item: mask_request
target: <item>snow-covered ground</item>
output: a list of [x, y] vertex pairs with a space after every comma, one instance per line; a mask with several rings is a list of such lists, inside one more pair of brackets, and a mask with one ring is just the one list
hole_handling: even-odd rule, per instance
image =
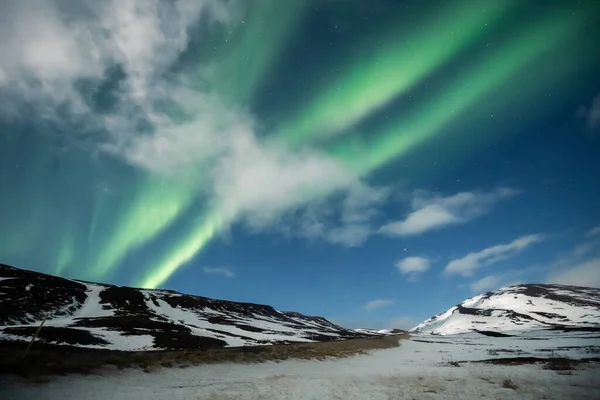
[[[137, 370], [109, 371], [87, 376], [75, 375], [57, 378], [46, 384], [32, 385], [7, 377], [0, 384], [0, 398], [8, 400], [35, 399], [111, 399], [120, 400], [143, 399], [205, 399], [220, 400], [243, 399], [517, 399], [600, 399], [600, 363], [579, 364], [575, 371], [561, 373], [544, 369], [542, 364], [516, 365], [494, 365], [468, 361], [517, 356], [544, 357], [568, 356], [574, 359], [598, 357], [600, 350], [600, 335], [592, 333], [559, 334], [555, 332], [530, 332], [521, 337], [489, 337], [477, 334], [449, 336], [415, 335], [410, 340], [403, 340], [398, 348], [374, 351], [370, 354], [343, 359], [320, 361], [291, 360], [279, 363], [202, 365], [197, 367], [164, 369], [148, 374]], [[501, 387], [504, 379], [510, 379], [516, 385], [516, 389]]]

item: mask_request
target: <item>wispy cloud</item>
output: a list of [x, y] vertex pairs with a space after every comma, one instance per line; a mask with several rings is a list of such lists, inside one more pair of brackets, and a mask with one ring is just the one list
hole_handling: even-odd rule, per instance
[[401, 260], [396, 263], [396, 267], [402, 275], [407, 275], [409, 281], [417, 281], [419, 274], [420, 274], [428, 270], [430, 266], [430, 260], [424, 257], [418, 257], [408, 257]]
[[387, 299], [378, 299], [367, 302], [363, 305], [363, 309], [370, 311], [377, 310], [386, 307], [391, 306], [394, 302], [393, 300]]
[[499, 276], [490, 275], [480, 279], [470, 284], [469, 287], [473, 292], [481, 292], [496, 288], [499, 283], [500, 283], [502, 278]]
[[386, 187], [373, 187], [365, 185], [358, 185], [346, 194], [339, 210], [334, 210], [321, 203], [306, 209], [299, 219], [299, 226], [292, 228], [296, 234], [313, 240], [318, 239], [323, 239], [329, 242], [350, 247], [358, 246], [366, 241], [374, 232], [373, 221], [380, 213], [379, 207], [388, 199], [391, 190]]
[[504, 187], [490, 192], [476, 191], [459, 193], [448, 197], [444, 197], [424, 191], [415, 192], [411, 205], [412, 210], [404, 220], [391, 222], [381, 227], [378, 232], [392, 236], [413, 236], [452, 225], [462, 224], [468, 222], [489, 212], [495, 203], [503, 199], [510, 198], [518, 192], [514, 189]]
[[586, 233], [586, 237], [590, 238], [595, 236], [599, 236], [600, 234], [600, 226], [597, 226], [591, 229]]
[[600, 236], [596, 233], [589, 235], [598, 228], [594, 228], [587, 233], [585, 241], [575, 246], [570, 253], [558, 259], [546, 268], [547, 274], [545, 279], [547, 283], [566, 284], [590, 287], [600, 287]]
[[[184, 73], [175, 73], [173, 68], [189, 45], [190, 29], [203, 21], [222, 28], [241, 16], [238, 1], [198, 0], [161, 1], [157, 0], [123, 0], [35, 3], [11, 0], [0, 3], [0, 35], [5, 39], [0, 44], [0, 111], [15, 118], [32, 115], [23, 110], [33, 104], [40, 119], [58, 124], [66, 131], [72, 131], [67, 124], [73, 119], [84, 122], [86, 130], [100, 133], [69, 136], [75, 142], [80, 135], [93, 143], [94, 149], [108, 153], [143, 171], [182, 183], [198, 194], [217, 215], [217, 231], [239, 221], [252, 231], [275, 231], [286, 229], [289, 234], [327, 241], [347, 246], [357, 246], [373, 234], [372, 218], [387, 195], [384, 189], [370, 187], [351, 169], [326, 153], [308, 149], [293, 149], [280, 142], [269, 141], [256, 134], [254, 117], [244, 107], [216, 90], [201, 90], [196, 88], [212, 87], [202, 74], [190, 76]], [[115, 105], [100, 110], [93, 99], [103, 87], [111, 87]], [[342, 203], [341, 212], [332, 219], [316, 211], [333, 198]], [[121, 80], [110, 79], [109, 71], [122, 70]], [[197, 65], [194, 70], [219, 67], [213, 63], [209, 66]], [[177, 117], [166, 110], [177, 109]], [[305, 224], [305, 215], [314, 217]]]
[[539, 268], [537, 267], [530, 267], [526, 268], [512, 269], [509, 270], [497, 271], [493, 274], [481, 278], [467, 285], [472, 292], [479, 293], [490, 290], [494, 290], [503, 287], [515, 285], [523, 283], [527, 281], [526, 277]]
[[230, 269], [229, 268], [215, 267], [204, 267], [203, 270], [205, 274], [216, 275], [218, 275], [223, 276], [229, 278], [233, 278], [236, 276], [234, 272]]
[[0, 34], [4, 39], [0, 45], [0, 81], [2, 112], [18, 117], [22, 107], [32, 104], [36, 107], [36, 115], [59, 122], [66, 117], [82, 116], [86, 120], [96, 116], [89, 101], [90, 93], [96, 92], [105, 82], [105, 73], [112, 67], [119, 66], [124, 70], [125, 78], [116, 90], [126, 106], [134, 104], [147, 106], [161, 86], [161, 77], [187, 47], [189, 28], [206, 13], [215, 21], [223, 22], [228, 19], [227, 7], [214, 0], [164, 2], [157, 0], [111, 0], [100, 2], [85, 0], [78, 2], [24, 2], [17, 0], [6, 0], [0, 6]]
[[554, 271], [548, 274], [545, 282], [549, 283], [590, 287], [600, 287], [600, 257], [583, 261]]
[[478, 269], [483, 266], [492, 264], [511, 257], [523, 251], [531, 246], [544, 240], [544, 235], [538, 234], [533, 234], [521, 237], [507, 244], [496, 245], [477, 252], [472, 252], [461, 258], [452, 260], [446, 267], [444, 271], [445, 275], [451, 275], [456, 274], [466, 277], [470, 276]]

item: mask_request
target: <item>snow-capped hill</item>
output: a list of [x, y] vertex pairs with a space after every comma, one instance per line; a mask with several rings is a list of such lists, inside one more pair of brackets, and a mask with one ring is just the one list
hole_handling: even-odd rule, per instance
[[559, 285], [531, 284], [522, 284], [508, 287], [478, 295], [468, 299], [444, 312], [425, 321], [410, 331], [443, 335], [479, 331], [492, 332], [515, 331], [522, 331], [536, 329], [585, 328], [600, 328], [600, 289]]
[[358, 328], [354, 330], [360, 333], [372, 335], [387, 335], [392, 334], [392, 330], [390, 329], [381, 329], [377, 330], [377, 329]]
[[0, 340], [29, 340], [43, 319], [47, 318], [38, 341], [53, 344], [120, 350], [148, 350], [178, 348], [203, 348], [297, 342], [325, 341], [367, 336], [334, 324], [321, 317], [310, 317], [299, 313], [278, 311], [266, 305], [218, 300], [166, 290], [150, 290], [93, 283], [61, 278], [36, 272], [23, 270], [0, 264]]

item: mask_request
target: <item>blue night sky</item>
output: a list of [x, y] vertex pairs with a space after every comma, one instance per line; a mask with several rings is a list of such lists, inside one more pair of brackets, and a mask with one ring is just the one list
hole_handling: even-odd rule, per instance
[[352, 0], [184, 0], [30, 1], [7, 0], [0, 2], [0, 168], [0, 263], [67, 277], [136, 287], [163, 288], [222, 299], [270, 304], [276, 308], [323, 316], [348, 327], [409, 327], [477, 293], [516, 283], [545, 282], [600, 287], [600, 48], [600, 3], [594, 0], [576, 2], [488, 0], [432, 1]]

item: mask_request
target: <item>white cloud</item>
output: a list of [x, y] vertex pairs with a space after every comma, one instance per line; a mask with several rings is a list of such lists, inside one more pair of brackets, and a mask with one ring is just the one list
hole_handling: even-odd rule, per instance
[[490, 275], [480, 279], [477, 281], [470, 284], [469, 287], [473, 292], [484, 292], [490, 289], [496, 289], [501, 281], [502, 277]]
[[235, 273], [231, 270], [229, 268], [215, 267], [204, 267], [203, 270], [205, 274], [218, 275], [220, 275], [229, 278], [233, 278], [235, 277]]
[[[224, 102], [219, 93], [189, 89], [197, 86], [198, 76], [169, 76], [170, 69], [188, 45], [188, 29], [204, 15], [217, 23], [228, 23], [237, 12], [232, 7], [243, 3], [212, 0], [181, 0], [173, 1], [147, 0], [71, 1], [35, 3], [12, 0], [0, 4], [0, 33], [4, 39], [0, 45], [0, 109], [17, 117], [21, 106], [34, 104], [40, 118], [65, 125], [64, 105], [69, 109], [66, 116], [84, 121], [88, 129], [104, 130], [104, 134], [94, 138], [102, 151], [110, 153], [145, 171], [182, 182], [198, 193], [218, 217], [220, 229], [240, 220], [252, 231], [285, 230], [290, 234], [320, 239], [349, 246], [358, 245], [374, 232], [371, 222], [379, 204], [387, 198], [387, 190], [369, 187], [351, 170], [328, 155], [311, 149], [290, 149], [278, 142], [261, 139], [257, 136], [253, 117], [239, 105]], [[104, 82], [107, 68], [121, 67], [126, 77], [114, 89], [118, 100], [117, 109], [96, 113], [79, 84], [85, 79], [84, 92], [93, 92]], [[325, 220], [317, 210], [333, 197], [342, 202], [341, 213], [333, 220]], [[176, 105], [187, 117], [175, 119], [164, 111], [164, 102]], [[300, 219], [311, 214], [313, 218], [305, 222], [288, 222], [290, 215]]]
[[596, 226], [588, 231], [586, 235], [588, 238], [600, 235], [600, 226]]
[[87, 93], [93, 92], [104, 79], [104, 74], [109, 67], [120, 65], [128, 76], [119, 88], [124, 102], [132, 102], [143, 109], [147, 109], [148, 94], [154, 92], [163, 74], [187, 46], [189, 28], [205, 12], [218, 21], [227, 20], [227, 10], [222, 3], [212, 0], [183, 0], [164, 2], [159, 0], [59, 1], [27, 2], [16, 0], [6, 0], [0, 6], [0, 35], [4, 38], [0, 44], [0, 84], [2, 113], [17, 118], [23, 105], [34, 105], [36, 116], [60, 122], [67, 117], [78, 116], [97, 127], [102, 121], [89, 121], [95, 117], [86, 101]]
[[600, 257], [579, 262], [553, 271], [549, 273], [546, 279], [546, 283], [592, 287], [600, 287]]
[[[175, 179], [181, 180], [203, 192], [218, 213], [224, 225], [240, 220], [253, 232], [269, 230], [282, 231], [289, 235], [321, 239], [348, 246], [358, 245], [372, 234], [371, 220], [377, 212], [377, 208], [387, 197], [387, 189], [369, 187], [351, 170], [326, 154], [308, 149], [292, 150], [280, 144], [262, 140], [256, 136], [251, 116], [226, 106], [214, 97], [191, 93], [186, 95], [187, 104], [202, 104], [204, 112], [191, 112], [195, 117], [184, 124], [176, 124], [166, 116], [154, 115], [153, 120], [156, 129], [153, 134], [134, 137], [122, 148], [116, 147], [110, 150], [124, 156], [126, 160], [139, 167]], [[319, 211], [331, 197], [341, 201], [340, 213], [334, 220]]]
[[379, 215], [379, 206], [389, 198], [390, 190], [387, 188], [376, 188], [367, 186], [363, 184], [352, 185], [352, 189], [346, 193], [339, 210], [328, 208], [324, 203], [315, 203], [301, 214], [299, 226], [294, 228], [299, 235], [310, 239], [323, 239], [330, 242], [352, 247], [360, 245], [375, 232], [371, 222]]
[[551, 283], [582, 286], [593, 287], [600, 287], [600, 237], [596, 234], [589, 235], [590, 232], [594, 232], [596, 227], [588, 232], [586, 241], [575, 246], [570, 253], [558, 259], [547, 268], [546, 282]]
[[370, 311], [371, 311], [387, 307], [393, 304], [394, 302], [393, 300], [385, 299], [376, 299], [378, 300], [373, 300], [368, 302], [363, 305], [363, 309]]
[[407, 275], [407, 282], [414, 282], [418, 281], [420, 274], [428, 270], [430, 266], [430, 260], [426, 258], [422, 257], [408, 257], [401, 260], [396, 263], [396, 267], [402, 275]]
[[489, 212], [494, 204], [500, 200], [514, 196], [518, 192], [510, 188], [501, 188], [490, 192], [475, 191], [471, 192], [463, 192], [447, 197], [443, 197], [423, 191], [416, 191], [411, 205], [412, 210], [404, 220], [389, 223], [380, 228], [379, 232], [392, 236], [412, 236], [439, 229], [447, 226], [465, 223]]
[[406, 274], [414, 272], [420, 272], [418, 273], [424, 272], [428, 269], [430, 265], [430, 261], [426, 258], [422, 257], [407, 257], [395, 264], [402, 274]]
[[470, 253], [463, 257], [458, 259], [451, 260], [444, 270], [446, 275], [458, 274], [467, 277], [472, 275], [474, 271], [485, 265], [489, 265], [513, 256], [523, 251], [532, 245], [540, 242], [544, 240], [544, 236], [540, 234], [533, 234], [518, 238], [510, 243], [493, 246], [477, 252]]
[[350, 247], [355, 247], [365, 242], [368, 237], [372, 235], [372, 229], [367, 224], [348, 224], [331, 228], [323, 237], [330, 242], [339, 244]]

